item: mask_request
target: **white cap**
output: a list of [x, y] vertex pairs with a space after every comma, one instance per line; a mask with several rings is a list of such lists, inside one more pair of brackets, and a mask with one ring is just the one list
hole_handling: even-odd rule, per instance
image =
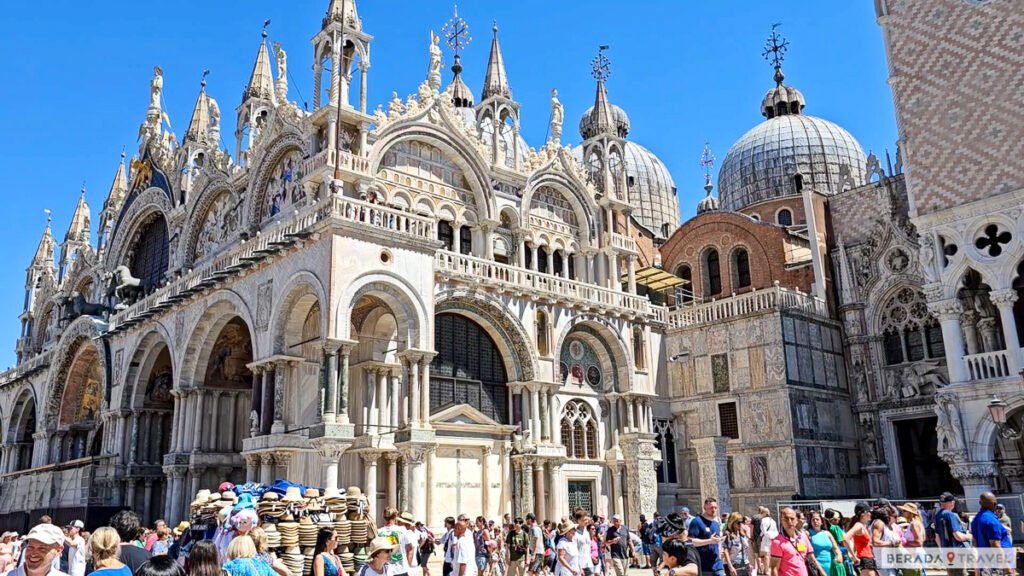
[[26, 538], [30, 540], [35, 540], [44, 544], [49, 545], [63, 544], [65, 540], [64, 535], [61, 529], [51, 524], [39, 524], [32, 528], [29, 532]]
[[73, 528], [84, 529], [85, 527], [83, 521], [79, 520], [74, 520], [68, 525]]

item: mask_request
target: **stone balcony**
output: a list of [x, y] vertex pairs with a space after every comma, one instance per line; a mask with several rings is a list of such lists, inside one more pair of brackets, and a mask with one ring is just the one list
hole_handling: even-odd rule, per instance
[[519, 295], [529, 295], [564, 303], [568, 306], [607, 315], [623, 316], [631, 318], [650, 317], [655, 314], [648, 298], [621, 291], [551, 275], [475, 257], [442, 250], [435, 254], [435, 271], [442, 281], [478, 286], [498, 292]]
[[720, 322], [751, 315], [772, 311], [797, 309], [806, 313], [826, 318], [830, 315], [825, 302], [810, 294], [780, 287], [777, 282], [773, 287], [704, 302], [677, 307], [667, 312], [667, 323], [670, 329], [678, 329]]
[[13, 382], [35, 371], [49, 366], [52, 355], [52, 349], [40, 353], [28, 359], [17, 366], [8, 369], [0, 373], [0, 386]]
[[323, 180], [327, 178], [333, 178], [336, 169], [346, 173], [350, 173], [359, 176], [368, 176], [370, 171], [370, 164], [368, 159], [349, 152], [330, 149], [326, 149], [302, 160], [301, 165], [302, 173], [307, 180], [315, 176], [317, 180]]

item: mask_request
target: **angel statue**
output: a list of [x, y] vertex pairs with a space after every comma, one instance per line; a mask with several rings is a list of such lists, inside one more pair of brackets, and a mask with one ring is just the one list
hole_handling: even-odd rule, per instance
[[558, 145], [560, 140], [564, 118], [564, 109], [558, 98], [557, 89], [552, 89], [551, 106], [551, 122], [550, 127], [551, 137], [551, 141]]
[[442, 80], [441, 73], [441, 60], [442, 54], [439, 45], [440, 37], [431, 30], [431, 43], [429, 49], [430, 58], [427, 78], [430, 88], [435, 92], [440, 90]]
[[260, 429], [260, 416], [256, 410], [251, 410], [249, 418], [250, 420], [250, 431], [252, 436], [258, 436]]

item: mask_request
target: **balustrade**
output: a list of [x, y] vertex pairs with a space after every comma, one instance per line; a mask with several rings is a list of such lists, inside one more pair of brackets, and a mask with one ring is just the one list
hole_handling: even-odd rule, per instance
[[722, 321], [764, 311], [778, 309], [798, 309], [821, 316], [827, 316], [827, 308], [825, 303], [812, 295], [776, 286], [771, 288], [759, 290], [698, 304], [676, 308], [668, 313], [668, 323], [670, 328], [679, 328]]
[[969, 375], [971, 380], [981, 380], [1003, 378], [1009, 377], [1011, 373], [1009, 365], [1008, 351], [1003, 350], [999, 351], [989, 352], [963, 356], [968, 369]]

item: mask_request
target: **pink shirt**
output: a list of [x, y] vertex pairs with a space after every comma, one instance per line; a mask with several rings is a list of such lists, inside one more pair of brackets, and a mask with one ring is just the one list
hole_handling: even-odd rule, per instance
[[805, 534], [801, 533], [792, 541], [783, 531], [771, 541], [770, 552], [772, 558], [780, 558], [779, 576], [809, 576], [805, 558], [812, 549], [810, 541]]

